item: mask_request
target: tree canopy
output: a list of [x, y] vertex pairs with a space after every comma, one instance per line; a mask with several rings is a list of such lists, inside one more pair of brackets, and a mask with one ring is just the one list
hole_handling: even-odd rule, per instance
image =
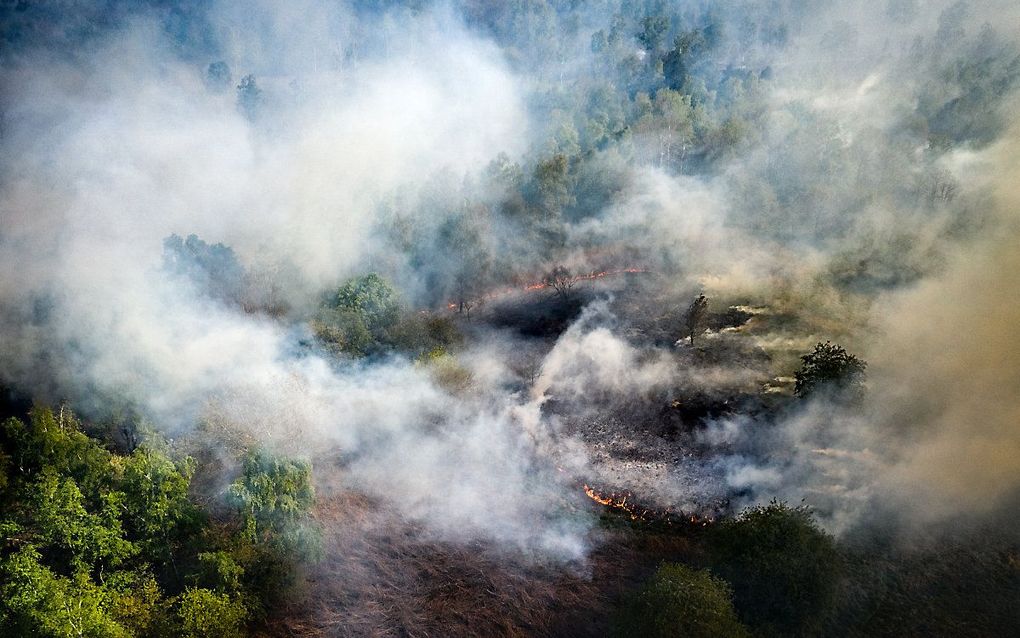
[[731, 590], [727, 583], [706, 570], [696, 570], [681, 564], [664, 564], [645, 585], [626, 600], [615, 621], [614, 633], [619, 636], [640, 636], [650, 638], [738, 638], [751, 635], [738, 619], [733, 608]]
[[[257, 455], [247, 462], [233, 492], [247, 496], [237, 519], [213, 520], [189, 495], [195, 464], [190, 457], [174, 458], [162, 440], [150, 438], [127, 455], [109, 451], [83, 431], [82, 423], [65, 407], [56, 413], [46, 407], [33, 408], [27, 421], [9, 417], [0, 427], [0, 626], [11, 635], [58, 637], [85, 636], [201, 636], [229, 638], [244, 635], [246, 625], [268, 602], [286, 594], [286, 567], [309, 554], [298, 555], [296, 538], [314, 538], [314, 530], [304, 520], [314, 496], [307, 479], [311, 468], [306, 464]], [[248, 520], [263, 521], [257, 529]]]
[[822, 390], [829, 390], [840, 396], [854, 398], [859, 397], [864, 391], [867, 364], [838, 345], [827, 341], [823, 343], [818, 343], [812, 352], [801, 357], [802, 365], [795, 375], [795, 394], [802, 397], [810, 396]]
[[809, 629], [817, 623], [833, 601], [840, 567], [840, 559], [834, 540], [819, 527], [807, 507], [791, 507], [784, 503], [774, 501], [768, 505], [749, 508], [736, 517], [723, 522], [714, 530], [710, 540], [711, 563], [715, 571], [732, 584], [738, 614], [747, 624], [766, 633], [774, 632], [783, 635], [798, 634]]

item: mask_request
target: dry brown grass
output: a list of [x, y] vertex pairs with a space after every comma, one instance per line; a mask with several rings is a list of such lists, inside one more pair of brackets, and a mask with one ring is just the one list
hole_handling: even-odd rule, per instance
[[637, 585], [662, 561], [689, 557], [690, 543], [682, 534], [635, 533], [628, 527], [598, 531], [598, 543], [586, 565], [547, 563], [486, 543], [461, 544], [429, 539], [422, 528], [398, 516], [391, 508], [360, 495], [348, 492], [321, 496], [315, 514], [324, 529], [326, 558], [306, 573], [304, 596], [270, 620], [266, 630], [272, 636], [508, 636], [604, 636], [619, 594]]

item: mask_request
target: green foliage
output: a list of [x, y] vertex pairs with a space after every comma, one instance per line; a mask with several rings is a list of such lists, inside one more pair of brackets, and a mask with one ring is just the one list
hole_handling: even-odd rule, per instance
[[292, 527], [301, 521], [314, 502], [314, 489], [311, 479], [311, 466], [308, 462], [276, 458], [262, 452], [253, 452], [245, 459], [242, 476], [230, 486], [229, 493], [242, 515], [245, 533], [249, 540], [270, 541], [286, 538]]
[[201, 523], [199, 510], [189, 501], [188, 490], [193, 471], [193, 460], [189, 458], [179, 462], [175, 462], [162, 453], [143, 445], [136, 449], [130, 456], [119, 459], [121, 468], [120, 487], [124, 494], [124, 518], [129, 537], [139, 539], [148, 554], [165, 560], [169, 559], [180, 542], [198, 529]]
[[380, 347], [380, 342], [385, 336], [386, 330], [398, 321], [400, 316], [400, 305], [395, 291], [383, 278], [373, 272], [364, 276], [353, 278], [344, 283], [312, 320], [311, 325], [317, 337], [330, 349], [356, 357], [363, 356]]
[[[588, 237], [575, 224], [602, 215], [639, 174], [634, 165], [655, 164], [665, 172], [702, 176], [754, 146], [772, 128], [767, 79], [772, 71], [751, 61], [736, 66], [729, 43], [776, 45], [785, 38], [787, 11], [748, 9], [761, 24], [761, 32], [721, 33], [729, 18], [706, 8], [680, 9], [667, 3], [611, 3], [596, 10], [586, 3], [523, 2], [519, 3], [476, 3], [470, 11], [472, 25], [485, 27], [506, 49], [510, 62], [529, 75], [529, 106], [541, 128], [538, 140], [520, 157], [496, 156], [476, 185], [472, 180], [446, 180], [440, 198], [432, 181], [395, 206], [388, 229], [396, 249], [436, 297], [424, 301], [428, 305], [450, 304], [467, 313], [471, 300], [494, 286], [489, 281], [531, 276], [560, 259], [568, 238]], [[573, 45], [590, 41], [590, 64], [578, 64]], [[749, 218], [758, 219], [756, 203], [743, 208]], [[333, 333], [332, 343], [347, 343], [342, 330]], [[769, 169], [786, 166], [780, 162], [768, 162]], [[774, 175], [760, 180], [773, 187]], [[790, 224], [803, 233], [806, 224]]]
[[535, 200], [542, 214], [542, 218], [547, 221], [558, 218], [564, 208], [570, 205], [574, 200], [570, 186], [569, 160], [566, 155], [559, 153], [541, 162], [536, 166], [534, 176], [536, 193]]
[[210, 588], [220, 592], [234, 593], [241, 590], [245, 571], [236, 561], [233, 555], [225, 551], [217, 551], [213, 552], [205, 552], [198, 554], [198, 559], [201, 566], [200, 580]]
[[165, 270], [187, 278], [201, 292], [214, 298], [229, 302], [243, 303], [246, 272], [232, 249], [221, 243], [209, 244], [193, 234], [183, 239], [178, 234], [172, 234], [163, 241], [163, 264]]
[[227, 594], [217, 593], [203, 588], [189, 588], [178, 598], [177, 613], [180, 624], [180, 638], [240, 638], [245, 635], [243, 627], [246, 612], [242, 604]]
[[369, 352], [374, 343], [373, 337], [367, 326], [361, 314], [356, 311], [344, 309], [327, 308], [321, 310], [312, 321], [311, 325], [316, 337], [332, 351], [357, 357], [363, 356]]
[[848, 352], [841, 346], [828, 342], [817, 344], [812, 352], [801, 357], [802, 365], [795, 375], [795, 393], [801, 397], [807, 397], [821, 390], [834, 391], [837, 397], [856, 399], [864, 393], [865, 372], [867, 364]]
[[439, 346], [419, 356], [416, 361], [417, 365], [427, 367], [436, 384], [445, 389], [454, 393], [463, 391], [471, 385], [473, 378], [471, 371], [458, 363], [456, 359], [447, 352], [445, 348]]
[[652, 100], [641, 94], [636, 102], [641, 114], [635, 124], [635, 129], [640, 132], [654, 133], [659, 147], [658, 164], [664, 167], [677, 168], [678, 172], [683, 172], [683, 162], [694, 140], [700, 112], [693, 107], [690, 96], [665, 88], [657, 91]]
[[[229, 487], [228, 494], [241, 516], [242, 525], [241, 534], [235, 545], [234, 559], [243, 572], [256, 602], [250, 611], [262, 615], [267, 605], [272, 604], [288, 593], [296, 581], [295, 561], [312, 561], [321, 558], [321, 538], [317, 529], [308, 523], [307, 514], [314, 501], [314, 488], [312, 484], [311, 466], [308, 462], [276, 458], [264, 452], [251, 452], [244, 461], [242, 475]], [[208, 574], [211, 560], [215, 560], [219, 578], [229, 580], [233, 567], [223, 561], [207, 557], [204, 562]]]
[[642, 30], [637, 34], [638, 40], [647, 51], [652, 52], [658, 51], [661, 47], [667, 33], [670, 27], [670, 22], [668, 16], [656, 15], [644, 17], [641, 23]]
[[77, 484], [71, 479], [60, 477], [47, 467], [38, 481], [30, 486], [32, 511], [27, 517], [36, 531], [36, 541], [49, 548], [59, 564], [67, 564], [73, 572], [103, 571], [119, 566], [138, 552], [138, 548], [124, 538], [119, 514], [125, 501], [123, 493], [113, 491], [102, 494], [102, 507], [93, 513], [86, 509], [83, 496]]
[[453, 321], [448, 317], [435, 314], [415, 313], [406, 315], [387, 332], [387, 340], [394, 348], [417, 358], [438, 349], [445, 351], [451, 347], [461, 342], [463, 337]]
[[0, 626], [11, 635], [42, 636], [243, 636], [245, 623], [288, 592], [296, 560], [316, 554], [319, 538], [305, 520], [314, 499], [310, 465], [253, 454], [246, 460], [243, 475], [229, 492], [240, 505], [237, 519], [213, 525], [188, 494], [195, 463], [189, 458], [174, 461], [166, 447], [153, 438], [125, 456], [109, 452], [85, 434], [70, 411], [35, 408], [27, 422], [10, 418], [0, 426], [0, 468], [4, 473], [0, 522]]
[[433, 260], [444, 262], [446, 274], [451, 280], [451, 289], [445, 292], [445, 298], [440, 301], [450, 300], [457, 304], [459, 312], [469, 311], [474, 304], [477, 297], [482, 296], [490, 283], [489, 276], [492, 265], [492, 256], [486, 244], [486, 232], [484, 226], [486, 209], [481, 208], [465, 210], [449, 216], [437, 229]]
[[707, 570], [695, 570], [680, 564], [664, 564], [641, 589], [626, 600], [614, 623], [614, 635], [650, 638], [737, 638], [751, 635], [737, 618], [732, 604], [730, 588], [725, 581], [713, 576]]
[[120, 597], [117, 592], [94, 582], [86, 573], [78, 572], [69, 577], [62, 577], [43, 564], [40, 552], [31, 544], [0, 560], [0, 626], [14, 635], [37, 635], [58, 638], [77, 636], [93, 636], [115, 638], [126, 638], [131, 635], [127, 627], [118, 622], [115, 616]]
[[154, 576], [140, 572], [118, 572], [110, 576], [105, 583], [112, 596], [109, 611], [112, 618], [132, 636], [144, 636], [158, 633], [160, 627], [168, 622], [167, 616], [169, 601], [165, 598]]
[[[381, 277], [374, 273], [347, 281], [310, 322], [317, 337], [326, 347], [336, 352], [358, 357], [374, 353], [395, 350], [416, 357], [437, 347], [449, 347], [461, 341], [461, 334], [451, 319], [437, 314], [403, 311], [393, 288]], [[458, 276], [458, 293], [465, 297], [464, 304], [470, 305], [466, 297], [473, 286], [466, 281], [471, 272], [478, 276], [487, 266], [477, 265], [476, 270], [463, 270]]]
[[758, 631], [768, 634], [795, 635], [810, 631], [820, 620], [832, 603], [840, 570], [840, 559], [833, 539], [818, 527], [808, 509], [804, 507], [792, 508], [784, 503], [774, 501], [768, 505], [747, 509], [736, 518], [725, 521], [716, 527], [710, 540], [710, 551], [713, 570], [732, 584], [737, 611], [742, 619]]
[[68, 476], [81, 486], [82, 490], [94, 503], [102, 488], [112, 480], [113, 469], [110, 463], [111, 455], [82, 432], [80, 423], [63, 407], [56, 415], [50, 409], [36, 408], [31, 411], [27, 424], [16, 418], [7, 419], [0, 427], [0, 448], [8, 459], [11, 470], [10, 481], [20, 481], [38, 474], [45, 466]]
[[395, 323], [399, 316], [400, 306], [397, 294], [390, 284], [375, 272], [348, 280], [337, 292], [333, 300], [333, 307], [355, 313], [360, 316], [366, 328], [373, 334]]
[[[179, 474], [175, 465], [161, 454], [140, 450], [130, 459], [111, 454], [83, 433], [79, 422], [63, 407], [57, 415], [45, 407], [32, 410], [28, 424], [14, 418], [4, 422], [0, 439], [4, 456], [13, 460], [5, 494], [6, 514], [11, 517], [0, 528], [0, 588], [4, 592], [0, 604], [0, 623], [30, 635], [63, 636], [125, 636], [146, 634], [159, 615], [162, 603], [162, 592], [150, 572], [171, 557], [152, 553], [155, 539], [173, 529], [171, 508], [180, 508], [187, 493], [188, 477]], [[151, 498], [154, 494], [166, 496], [167, 490], [142, 489], [143, 476], [157, 474], [153, 468], [160, 468], [160, 484], [177, 486], [178, 500]]]

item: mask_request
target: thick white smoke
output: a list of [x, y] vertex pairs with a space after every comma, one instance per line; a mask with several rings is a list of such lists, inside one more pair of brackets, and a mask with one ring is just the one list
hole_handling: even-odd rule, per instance
[[[427, 369], [401, 359], [372, 364], [332, 363], [297, 346], [304, 334], [270, 318], [247, 314], [209, 298], [187, 281], [161, 268], [163, 239], [174, 232], [226, 243], [250, 263], [288, 259], [314, 287], [358, 273], [380, 248], [372, 236], [379, 199], [397, 188], [413, 186], [441, 167], [460, 175], [475, 171], [499, 151], [520, 153], [528, 135], [521, 87], [493, 46], [467, 33], [451, 15], [441, 12], [375, 26], [387, 48], [349, 68], [302, 68], [306, 20], [296, 25], [288, 8], [263, 7], [270, 29], [255, 41], [235, 41], [229, 64], [240, 72], [252, 68], [263, 86], [295, 82], [282, 99], [262, 105], [271, 115], [249, 122], [236, 107], [233, 90], [218, 96], [204, 86], [201, 69], [175, 60], [155, 24], [142, 20], [104, 39], [83, 64], [45, 60], [9, 72], [3, 169], [0, 297], [6, 317], [0, 359], [5, 377], [51, 398], [87, 401], [93, 391], [134, 402], [159, 426], [178, 433], [205, 419], [227, 424], [287, 453], [307, 455], [334, 449], [347, 458], [343, 483], [392, 502], [404, 513], [449, 538], [487, 538], [565, 558], [580, 557], [584, 543], [584, 524], [561, 522], [547, 512], [565, 490], [553, 475], [556, 440], [535, 409], [481, 378], [470, 396], [454, 396], [437, 385]], [[577, 450], [564, 449], [560, 465], [584, 462]], [[243, 7], [222, 5], [223, 20], [239, 19]], [[327, 44], [343, 48], [343, 33]], [[480, 352], [476, 366], [492, 355]]]

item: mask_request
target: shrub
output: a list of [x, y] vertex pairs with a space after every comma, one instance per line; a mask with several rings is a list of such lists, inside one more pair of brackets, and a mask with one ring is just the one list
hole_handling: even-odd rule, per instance
[[360, 315], [369, 331], [375, 333], [394, 324], [399, 317], [400, 307], [397, 294], [388, 282], [376, 273], [371, 273], [367, 275], [350, 279], [337, 291], [333, 304], [335, 308], [354, 312]]
[[450, 318], [426, 313], [408, 313], [386, 332], [386, 341], [396, 349], [413, 357], [420, 358], [437, 349], [444, 350], [450, 346], [460, 342], [462, 337], [455, 324]]
[[[229, 495], [241, 517], [243, 526], [231, 557], [243, 574], [253, 598], [250, 611], [253, 617], [258, 618], [271, 606], [292, 592], [297, 580], [297, 568], [299, 562], [319, 560], [322, 552], [320, 530], [309, 521], [308, 513], [314, 502], [311, 465], [303, 461], [277, 458], [262, 452], [253, 452], [245, 459], [242, 476], [229, 487]], [[221, 578], [228, 577], [234, 568], [222, 561], [216, 568]], [[210, 566], [208, 556], [204, 561], [207, 574]]]
[[373, 344], [373, 337], [361, 315], [355, 311], [344, 309], [322, 309], [311, 323], [312, 329], [318, 339], [324, 343], [326, 347], [336, 353], [342, 353], [357, 357], [367, 354]]
[[416, 360], [417, 364], [427, 368], [433, 380], [441, 387], [452, 393], [462, 392], [469, 388], [473, 381], [473, 376], [470, 370], [462, 365], [441, 346], [438, 346], [429, 351], [422, 354]]
[[246, 610], [242, 604], [227, 594], [218, 594], [209, 590], [200, 588], [188, 588], [178, 599], [178, 616], [180, 624], [180, 637], [185, 638], [240, 638], [244, 636], [243, 625], [246, 615]]
[[810, 629], [832, 603], [839, 571], [840, 560], [833, 539], [819, 528], [806, 506], [793, 508], [783, 503], [774, 501], [768, 505], [749, 508], [735, 518], [723, 522], [714, 530], [710, 544], [713, 569], [732, 584], [738, 613], [744, 621], [766, 633], [797, 634]]
[[695, 570], [680, 564], [668, 564], [661, 566], [648, 583], [626, 600], [614, 624], [614, 633], [619, 636], [637, 636], [649, 638], [716, 638], [720, 637], [735, 638], [749, 635], [746, 628], [739, 622], [733, 608], [730, 589], [726, 582], [703, 570]]
[[845, 398], [860, 398], [864, 390], [866, 364], [840, 346], [827, 341], [816, 345], [812, 352], [801, 357], [802, 363], [801, 369], [796, 372], [795, 392], [798, 396], [805, 397], [824, 389], [832, 391]]

